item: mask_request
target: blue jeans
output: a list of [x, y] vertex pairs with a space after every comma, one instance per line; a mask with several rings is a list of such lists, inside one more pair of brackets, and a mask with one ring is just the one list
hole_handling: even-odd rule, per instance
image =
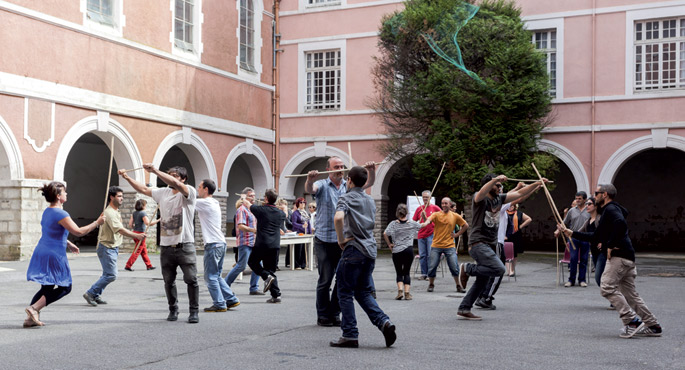
[[314, 246], [318, 265], [317, 267], [319, 275], [316, 291], [316, 298], [317, 318], [336, 319], [340, 313], [340, 309], [336, 285], [333, 286], [332, 294], [329, 290], [336, 274], [336, 269], [339, 264], [341, 256], [341, 250], [337, 242], [333, 243], [324, 242], [317, 238], [314, 238]]
[[116, 280], [117, 274], [117, 269], [118, 247], [112, 248], [108, 248], [100, 243], [97, 249], [97, 255], [101, 264], [103, 272], [99, 279], [86, 292], [94, 298], [100, 296], [107, 285]]
[[433, 236], [432, 234], [426, 238], [418, 239], [419, 259], [420, 267], [422, 276], [426, 276], [428, 272], [429, 257], [431, 245], [432, 245]]
[[481, 296], [486, 287], [490, 277], [495, 277], [505, 274], [505, 269], [504, 265], [490, 246], [484, 243], [478, 243], [469, 247], [469, 254], [476, 262], [476, 264], [468, 263], [464, 266], [465, 271], [469, 276], [476, 277], [475, 281], [464, 297], [459, 307], [459, 311], [470, 311], [476, 299]]
[[[225, 281], [230, 287], [238, 275], [244, 271], [247, 265], [248, 260], [253, 248], [247, 245], [238, 246], [238, 258], [236, 264], [226, 277]], [[259, 276], [252, 271], [250, 279], [250, 292], [257, 292], [259, 289], [258, 284]]]
[[440, 259], [441, 254], [444, 254], [448, 266], [451, 272], [452, 276], [459, 276], [458, 258], [456, 252], [456, 248], [435, 248], [431, 247], [430, 252], [428, 275], [426, 276], [434, 278], [436, 277], [437, 266], [439, 265]]
[[596, 261], [595, 268], [595, 280], [598, 286], [601, 286], [601, 278], [603, 273], [605, 269], [607, 259], [605, 254], [601, 253], [599, 253], [599, 254]]
[[204, 254], [203, 258], [204, 266], [204, 277], [208, 290], [213, 301], [213, 305], [220, 308], [225, 308], [229, 305], [239, 302], [239, 301], [228, 285], [221, 276], [224, 258], [226, 253], [226, 243], [209, 243], [204, 245]]
[[[567, 245], [570, 252], [570, 261], [569, 267], [570, 271], [569, 282], [575, 285], [576, 277], [576, 271], [578, 274], [578, 282], [585, 282], [587, 274], [587, 265], [590, 247], [590, 243], [582, 241], [576, 239], [572, 239], [575, 249], [575, 251], [571, 245]], [[580, 249], [580, 256], [578, 252]], [[581, 261], [579, 263], [579, 256]]]
[[357, 339], [359, 334], [358, 331], [353, 297], [361, 307], [367, 314], [371, 322], [380, 329], [389, 318], [380, 308], [371, 294], [371, 275], [375, 266], [375, 259], [368, 258], [353, 246], [347, 246], [343, 252], [337, 268], [336, 279], [337, 289], [337, 293], [342, 314], [341, 327], [344, 338], [353, 339]]

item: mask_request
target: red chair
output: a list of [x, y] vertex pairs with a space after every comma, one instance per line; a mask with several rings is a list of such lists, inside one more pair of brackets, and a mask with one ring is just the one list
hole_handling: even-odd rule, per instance
[[[512, 242], [505, 242], [504, 245], [505, 262], [510, 263], [514, 260], [514, 243]], [[516, 275], [514, 275], [515, 280], [516, 282]], [[509, 275], [509, 281], [510, 279], [511, 275], [510, 277]]]
[[[562, 264], [570, 265], [571, 262], [570, 257], [570, 245], [565, 248], [563, 259], [558, 261], [558, 284], [563, 286], [563, 274], [562, 269], [563, 271]], [[590, 271], [591, 269], [588, 265], [587, 272], [587, 279], [586, 281], [589, 285], [590, 279]], [[580, 248], [577, 248], [579, 256], [577, 257], [580, 264]], [[589, 264], [592, 262], [588, 260]]]

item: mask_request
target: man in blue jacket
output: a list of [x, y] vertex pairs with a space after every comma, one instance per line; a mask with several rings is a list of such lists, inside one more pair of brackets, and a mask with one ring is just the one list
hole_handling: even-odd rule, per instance
[[636, 269], [635, 264], [635, 252], [628, 234], [628, 228], [625, 218], [628, 213], [626, 209], [614, 201], [617, 193], [616, 187], [610, 184], [603, 185], [599, 184], [595, 192], [595, 204], [602, 208], [600, 221], [594, 233], [572, 231], [561, 224], [557, 227], [568, 236], [576, 239], [596, 242], [601, 251], [607, 258], [606, 266], [601, 278], [601, 294], [616, 308], [624, 325], [625, 325], [619, 336], [623, 338], [630, 338], [634, 336], [661, 336], [662, 329], [657, 320], [637, 292], [635, 286]]

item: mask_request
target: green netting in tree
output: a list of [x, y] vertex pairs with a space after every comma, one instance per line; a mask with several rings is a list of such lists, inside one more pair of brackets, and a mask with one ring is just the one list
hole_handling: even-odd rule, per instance
[[[467, 3], [463, 3], [450, 14], [447, 14], [445, 18], [435, 26], [434, 32], [438, 37], [438, 41], [429, 34], [425, 33], [421, 34], [436, 54], [455, 66], [474, 79], [484, 85], [485, 83], [477, 74], [467, 69], [464, 64], [457, 38], [459, 32], [469, 20], [473, 18], [478, 11], [480, 7]], [[448, 35], [452, 35], [451, 39], [454, 46], [450, 45]], [[454, 58], [447, 54], [451, 51], [455, 56]], [[439, 44], [442, 44], [442, 48]]]

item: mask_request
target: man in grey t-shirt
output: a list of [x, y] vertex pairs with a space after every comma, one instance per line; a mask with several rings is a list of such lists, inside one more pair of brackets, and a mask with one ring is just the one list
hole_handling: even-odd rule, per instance
[[[575, 285], [576, 277], [576, 271], [578, 280], [580, 287], [587, 287], [586, 279], [587, 277], [587, 265], [591, 243], [572, 238], [573, 246], [569, 242], [566, 247], [570, 253], [570, 262], [569, 267], [570, 273], [569, 278], [564, 287], [570, 287]], [[568, 211], [563, 221], [566, 227], [573, 231], [580, 231], [584, 225], [590, 218], [590, 214], [585, 210], [587, 195], [585, 191], [578, 191], [575, 195], [574, 204], [576, 205]], [[555, 236], [558, 236], [558, 231], [555, 231]]]

